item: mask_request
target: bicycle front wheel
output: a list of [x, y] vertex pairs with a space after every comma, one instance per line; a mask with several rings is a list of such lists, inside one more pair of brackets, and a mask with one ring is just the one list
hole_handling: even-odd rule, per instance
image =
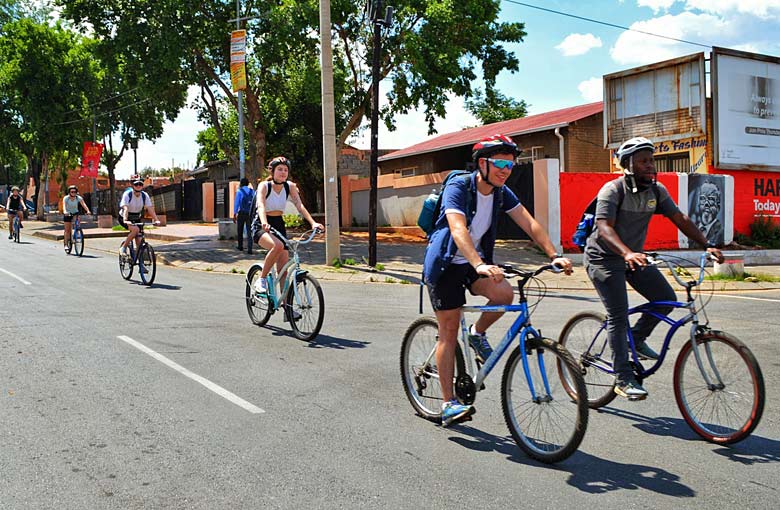
[[125, 280], [129, 280], [132, 276], [133, 272], [133, 267], [134, 265], [129, 250], [127, 255], [119, 254], [118, 259], [120, 272], [122, 276]]
[[139, 254], [138, 258], [139, 264], [139, 272], [141, 280], [145, 285], [150, 286], [153, 284], [156, 274], [156, 256], [152, 247], [145, 243], [139, 248]]
[[[437, 423], [441, 423], [441, 409], [443, 401], [435, 353], [436, 346], [438, 339], [438, 324], [435, 318], [429, 317], [423, 317], [414, 321], [407, 329], [402, 341], [400, 357], [400, 368], [403, 386], [407, 397], [418, 415]], [[464, 360], [460, 345], [456, 343], [455, 371], [453, 381], [453, 387], [458, 376], [466, 373]]]
[[84, 248], [84, 237], [83, 233], [81, 229], [76, 229], [73, 233], [72, 240], [73, 238], [73, 247], [76, 255], [80, 257], [82, 256]]
[[262, 326], [266, 324], [269, 319], [273, 309], [267, 292], [259, 293], [255, 290], [255, 284], [260, 278], [262, 270], [262, 265], [258, 264], [253, 266], [249, 271], [246, 278], [245, 293], [246, 306], [251, 320], [255, 325]]
[[[603, 326], [606, 320], [603, 314], [591, 312], [583, 312], [572, 317], [565, 325], [560, 335], [559, 342], [571, 355], [580, 367], [587, 391], [589, 407], [595, 409], [602, 407], [610, 403], [616, 396], [614, 391], [615, 381], [614, 375], [608, 371], [612, 366], [612, 351], [607, 338], [607, 331]], [[576, 387], [567, 377], [568, 373], [563, 365], [559, 365], [559, 372], [566, 390], [573, 398], [577, 397]]]
[[16, 243], [20, 243], [20, 224], [18, 218], [14, 218], [13, 231], [13, 239]]
[[677, 404], [686, 422], [699, 435], [707, 441], [720, 444], [736, 443], [747, 437], [759, 423], [764, 409], [765, 390], [762, 372], [753, 354], [744, 343], [732, 336], [720, 331], [712, 331], [695, 336], [703, 369], [709, 379], [707, 383], [696, 361], [693, 345], [690, 340], [682, 347], [675, 364], [674, 373], [674, 388]]
[[[520, 448], [529, 456], [544, 463], [553, 463], [566, 459], [577, 450], [585, 434], [588, 420], [587, 391], [578, 365], [564, 347], [549, 338], [529, 338], [526, 342], [526, 355], [528, 363], [528, 373], [524, 370], [522, 353], [519, 347], [514, 350], [507, 361], [503, 375], [501, 393], [504, 416], [512, 436]], [[576, 397], [571, 397], [564, 386], [564, 380], [574, 387]], [[565, 373], [565, 379], [557, 377], [561, 366]]]
[[323, 293], [319, 282], [309, 273], [295, 275], [295, 287], [288, 292], [285, 313], [290, 324], [294, 335], [301, 340], [310, 341], [316, 337], [320, 330], [323, 322], [325, 309]]

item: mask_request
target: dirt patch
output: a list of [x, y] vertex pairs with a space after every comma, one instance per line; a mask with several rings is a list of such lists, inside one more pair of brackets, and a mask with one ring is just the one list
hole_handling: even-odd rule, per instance
[[[427, 239], [416, 235], [394, 232], [396, 233], [391, 233], [377, 232], [377, 243], [385, 243], [383, 242], [391, 243], [423, 244], [427, 244]], [[367, 241], [369, 236], [368, 232], [342, 232], [340, 237], [355, 240], [363, 240]]]

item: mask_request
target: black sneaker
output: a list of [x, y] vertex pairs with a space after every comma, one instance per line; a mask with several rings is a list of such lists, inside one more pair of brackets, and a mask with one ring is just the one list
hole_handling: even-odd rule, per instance
[[627, 382], [618, 382], [614, 389], [615, 393], [631, 400], [644, 400], [648, 395], [648, 393], [635, 379]]
[[659, 359], [659, 355], [645, 342], [641, 342], [635, 346], [639, 359], [644, 359], [655, 360]]

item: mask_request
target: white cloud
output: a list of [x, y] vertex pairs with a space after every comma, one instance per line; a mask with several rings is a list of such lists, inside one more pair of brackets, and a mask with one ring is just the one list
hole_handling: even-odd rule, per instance
[[636, 32], [641, 31], [673, 38], [708, 44], [716, 37], [720, 40], [731, 40], [734, 35], [734, 25], [717, 16], [709, 14], [697, 14], [688, 11], [675, 15], [666, 15], [648, 20], [633, 23], [630, 28], [638, 31], [625, 31], [618, 38], [615, 44], [610, 50], [610, 54], [615, 62], [622, 65], [638, 65], [656, 62], [700, 51], [693, 46], [675, 41]]
[[674, 4], [676, 0], [637, 0], [637, 5], [640, 7], [650, 7], [656, 13], [663, 9], [663, 10], [667, 10]]
[[586, 34], [573, 33], [567, 36], [560, 44], [555, 47], [557, 49], [565, 56], [575, 56], [584, 54], [594, 48], [600, 47], [603, 45], [601, 39], [590, 33]]
[[[735, 12], [765, 19], [772, 18], [780, 18], [780, 0], [686, 0], [686, 8], [699, 10], [705, 12], [721, 15]], [[639, 0], [642, 1], [653, 1], [651, 0]]]
[[603, 99], [603, 79], [600, 77], [593, 77], [578, 84], [578, 89], [583, 99], [589, 102], [595, 102]]

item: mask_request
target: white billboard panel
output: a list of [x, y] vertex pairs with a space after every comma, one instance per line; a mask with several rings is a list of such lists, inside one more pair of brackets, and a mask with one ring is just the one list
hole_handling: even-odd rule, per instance
[[715, 166], [730, 169], [745, 169], [749, 168], [780, 171], [780, 58], [718, 48], [714, 48], [712, 53], [714, 134]]

